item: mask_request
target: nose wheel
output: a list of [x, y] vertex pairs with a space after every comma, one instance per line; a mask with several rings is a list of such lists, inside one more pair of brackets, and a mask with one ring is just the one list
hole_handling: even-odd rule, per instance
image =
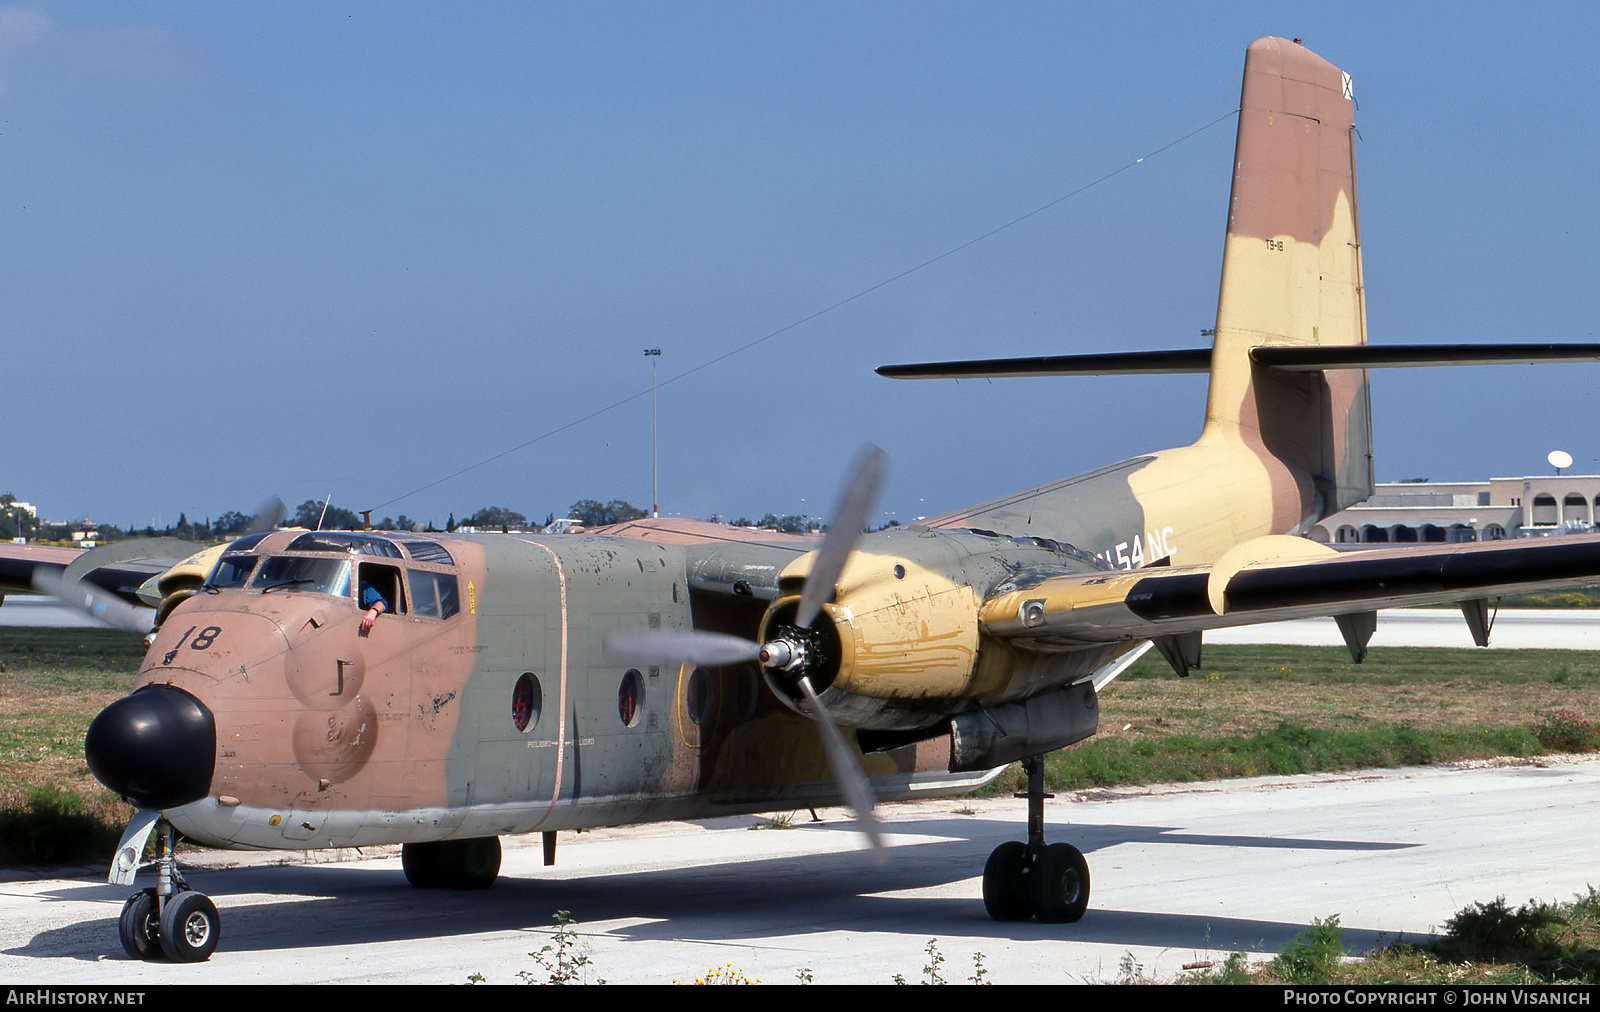
[[1087, 909], [1091, 882], [1086, 860], [1078, 849], [1067, 843], [1045, 844], [1043, 805], [1045, 799], [1042, 756], [1033, 756], [1022, 761], [1028, 777], [1029, 841], [1009, 841], [998, 846], [987, 860], [983, 878], [983, 894], [986, 911], [996, 921], [1018, 921], [1033, 918], [1045, 923], [1070, 923], [1078, 921]]
[[[154, 822], [157, 830], [157, 853], [153, 863], [157, 870], [157, 884], [132, 895], [124, 904], [118, 922], [119, 938], [130, 959], [155, 960], [163, 955], [178, 963], [207, 961], [220, 940], [220, 916], [214, 903], [205, 895], [189, 888], [175, 865], [175, 834], [171, 826], [160, 818]], [[150, 819], [136, 819], [125, 834], [119, 856], [132, 844], [134, 856], [126, 867], [113, 867], [113, 881], [131, 882], [136, 869], [137, 858], [150, 831]]]

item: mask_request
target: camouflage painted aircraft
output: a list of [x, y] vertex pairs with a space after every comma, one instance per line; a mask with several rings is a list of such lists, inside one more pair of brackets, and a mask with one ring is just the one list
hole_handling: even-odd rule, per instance
[[[172, 854], [176, 834], [213, 847], [308, 849], [400, 843], [406, 877], [417, 887], [482, 888], [498, 877], [501, 835], [543, 832], [549, 862], [558, 830], [853, 802], [869, 830], [871, 801], [971, 790], [1017, 759], [1029, 771], [1028, 837], [996, 848], [983, 871], [984, 904], [995, 919], [1078, 920], [1090, 899], [1087, 862], [1069, 843], [1045, 843], [1041, 756], [1096, 733], [1097, 693], [1153, 644], [1181, 676], [1197, 665], [1206, 629], [1314, 615], [1334, 616], [1359, 661], [1382, 607], [1458, 601], [1479, 643], [1486, 643], [1490, 602], [1503, 592], [1597, 583], [1600, 536], [1338, 552], [1296, 535], [1372, 493], [1367, 370], [1384, 366], [1600, 360], [1600, 346], [1367, 346], [1354, 174], [1350, 77], [1296, 43], [1267, 37], [1248, 47], [1214, 347], [1206, 349], [886, 367], [880, 373], [900, 378], [1210, 371], [1204, 429], [1193, 445], [1155, 452], [906, 527], [858, 537], [881, 460], [865, 454], [823, 541], [677, 520], [645, 520], [585, 534], [466, 536], [273, 530], [252, 535], [170, 568], [171, 549], [116, 546], [73, 560], [63, 593], [105, 607], [105, 589], [125, 596], [140, 585], [161, 618], [133, 691], [97, 717], [85, 742], [91, 770], [138, 809], [113, 862], [111, 881], [131, 885], [140, 867], [154, 865], [156, 884], [132, 895], [120, 916], [121, 941], [133, 957], [207, 958], [221, 935], [215, 904], [183, 883]], [[62, 567], [12, 551], [4, 579]]]

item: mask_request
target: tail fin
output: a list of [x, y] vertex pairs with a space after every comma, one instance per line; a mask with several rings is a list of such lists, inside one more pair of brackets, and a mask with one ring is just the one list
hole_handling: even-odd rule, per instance
[[1353, 115], [1349, 76], [1297, 43], [1264, 37], [1248, 47], [1239, 118], [1238, 137], [1203, 442], [1218, 440], [1242, 441], [1263, 457], [1289, 467], [1298, 483], [1309, 480], [1319, 516], [1368, 498], [1372, 490], [1370, 423], [1367, 378], [1364, 368], [1292, 373], [1254, 363], [1249, 349], [1264, 346], [1345, 346], [1365, 344], [1366, 335], [1353, 153]]

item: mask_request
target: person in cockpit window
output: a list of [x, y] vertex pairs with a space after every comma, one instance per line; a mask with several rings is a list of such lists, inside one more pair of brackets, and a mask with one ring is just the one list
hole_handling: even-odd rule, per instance
[[385, 597], [370, 580], [363, 578], [360, 583], [360, 604], [364, 612], [360, 622], [360, 631], [364, 635], [371, 630], [379, 615], [390, 610], [388, 603]]

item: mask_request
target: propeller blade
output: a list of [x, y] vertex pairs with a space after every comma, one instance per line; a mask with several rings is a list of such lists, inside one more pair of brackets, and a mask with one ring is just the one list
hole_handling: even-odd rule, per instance
[[274, 495], [263, 501], [244, 533], [250, 535], [275, 531], [287, 514], [287, 507], [280, 498]]
[[822, 733], [826, 754], [836, 780], [849, 806], [855, 813], [858, 825], [867, 838], [876, 863], [881, 863], [888, 858], [881, 831], [873, 812], [874, 801], [866, 776], [826, 708], [820, 701], [808, 678], [802, 677], [798, 682], [806, 697]]
[[136, 607], [105, 590], [82, 581], [68, 581], [58, 574], [36, 571], [32, 582], [35, 590], [56, 598], [110, 627], [141, 634], [149, 632], [155, 624], [153, 610]]
[[804, 587], [796, 615], [797, 625], [808, 629], [834, 588], [854, 546], [861, 534], [883, 475], [885, 456], [881, 449], [869, 443], [858, 456], [851, 476], [831, 516], [827, 533]]
[[714, 667], [758, 659], [761, 645], [734, 635], [704, 631], [665, 629], [630, 629], [608, 633], [603, 641], [607, 659], [615, 662], [660, 663], [688, 662], [703, 666]]

